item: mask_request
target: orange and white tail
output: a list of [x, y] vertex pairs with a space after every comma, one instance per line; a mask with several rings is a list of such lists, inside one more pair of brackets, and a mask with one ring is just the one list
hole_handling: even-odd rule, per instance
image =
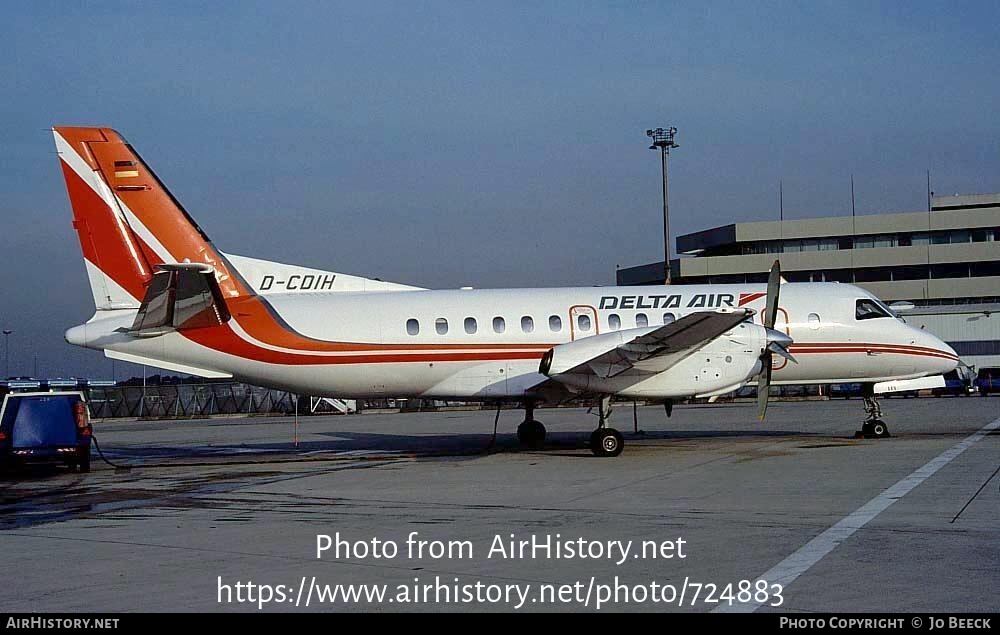
[[94, 298], [98, 310], [137, 309], [158, 265], [189, 262], [212, 266], [224, 297], [232, 297], [254, 293], [229, 269], [230, 265], [176, 200], [120, 134], [109, 128], [53, 127], [55, 141]]
[[97, 310], [138, 309], [159, 266], [186, 263], [210, 266], [223, 299], [258, 295], [263, 296], [284, 293], [316, 293], [419, 290], [418, 287], [244, 257], [220, 252], [123, 137], [111, 128], [56, 126], [53, 133]]

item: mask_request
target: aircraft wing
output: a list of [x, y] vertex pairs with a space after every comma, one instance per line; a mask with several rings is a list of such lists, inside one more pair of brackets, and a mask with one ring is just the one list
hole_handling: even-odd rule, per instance
[[672, 323], [654, 328], [623, 330], [561, 344], [550, 350], [542, 360], [541, 372], [554, 379], [563, 374], [590, 375], [605, 379], [626, 375], [651, 375], [663, 372], [712, 340], [729, 331], [752, 315], [754, 311], [743, 309], [729, 312], [699, 312], [690, 314]]

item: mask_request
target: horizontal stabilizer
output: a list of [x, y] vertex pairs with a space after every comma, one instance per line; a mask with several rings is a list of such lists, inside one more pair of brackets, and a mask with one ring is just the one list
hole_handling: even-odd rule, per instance
[[129, 333], [141, 337], [153, 337], [170, 331], [217, 326], [229, 321], [230, 315], [211, 266], [197, 263], [161, 264], [161, 270], [153, 276]]

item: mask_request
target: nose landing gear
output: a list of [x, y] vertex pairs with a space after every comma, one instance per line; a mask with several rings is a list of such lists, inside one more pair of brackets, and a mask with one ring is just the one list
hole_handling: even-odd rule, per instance
[[873, 390], [872, 386], [865, 386], [863, 394], [866, 417], [861, 430], [855, 433], [855, 438], [887, 438], [891, 436], [888, 430], [887, 424], [882, 419], [882, 411]]

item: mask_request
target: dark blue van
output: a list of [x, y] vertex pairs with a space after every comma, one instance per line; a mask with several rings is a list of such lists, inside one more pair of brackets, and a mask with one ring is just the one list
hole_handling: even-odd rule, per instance
[[90, 470], [90, 445], [92, 433], [88, 410], [83, 394], [79, 392], [34, 392], [30, 393], [11, 393], [6, 395], [0, 408], [0, 460], [7, 464], [22, 465], [27, 463], [56, 462], [79, 468], [83, 473]]

